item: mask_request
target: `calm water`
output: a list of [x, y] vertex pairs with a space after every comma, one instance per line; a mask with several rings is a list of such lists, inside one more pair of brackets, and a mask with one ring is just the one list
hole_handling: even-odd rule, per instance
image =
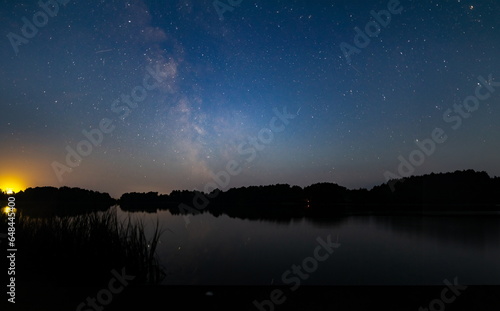
[[[459, 283], [474, 285], [500, 285], [500, 216], [351, 216], [328, 221], [317, 221], [302, 219], [286, 222], [256, 221], [237, 219], [226, 216], [215, 217], [209, 214], [190, 216], [191, 223], [186, 226], [183, 216], [173, 216], [167, 210], [155, 214], [131, 213], [132, 217], [143, 218], [149, 226], [158, 217], [165, 230], [158, 252], [167, 274], [164, 285], [253, 285], [284, 284], [281, 276], [295, 264], [301, 265], [304, 259], [312, 255], [318, 243], [317, 238], [327, 239], [328, 235], [341, 245], [325, 261], [319, 262], [317, 267], [302, 284], [311, 285], [441, 285], [444, 279], [458, 277]], [[121, 217], [128, 214], [120, 211]]]

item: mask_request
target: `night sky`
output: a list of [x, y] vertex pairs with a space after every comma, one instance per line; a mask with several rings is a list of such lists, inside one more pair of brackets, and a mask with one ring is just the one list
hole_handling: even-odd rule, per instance
[[217, 173], [222, 188], [283, 183], [305, 186], [318, 182], [334, 182], [350, 188], [370, 187], [385, 182], [388, 176], [404, 176], [397, 170], [402, 158], [414, 163], [411, 173], [417, 175], [466, 169], [482, 170], [499, 177], [500, 131], [500, 77], [500, 2], [496, 1], [336, 1], [165, 0], [159, 1], [92, 1], [60, 0], [45, 10], [35, 1], [3, 1], [0, 10], [1, 36], [0, 44], [0, 188], [17, 190], [35, 186], [78, 187], [107, 192], [116, 198], [125, 192], [157, 191], [164, 194], [176, 189], [203, 190]]

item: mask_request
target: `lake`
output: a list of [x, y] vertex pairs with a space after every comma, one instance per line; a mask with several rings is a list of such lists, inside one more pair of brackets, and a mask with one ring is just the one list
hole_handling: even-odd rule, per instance
[[[158, 254], [167, 273], [163, 285], [295, 285], [290, 281], [292, 276], [300, 276], [301, 285], [442, 285], [445, 279], [451, 280], [457, 276], [460, 284], [479, 285], [500, 285], [500, 214], [481, 215], [428, 216], [349, 216], [330, 219], [298, 219], [287, 221], [261, 221], [232, 218], [225, 215], [216, 217], [208, 213], [191, 216], [189, 226], [182, 215], [172, 215], [168, 210], [155, 213], [129, 213], [133, 218], [144, 219], [149, 232], [158, 217], [165, 231], [158, 247]], [[321, 249], [322, 262], [313, 259], [320, 240], [327, 241], [329, 236], [332, 242], [340, 243], [330, 255], [325, 249]], [[302, 267], [301, 274], [292, 271], [293, 264]], [[118, 209], [120, 218], [129, 214]]]

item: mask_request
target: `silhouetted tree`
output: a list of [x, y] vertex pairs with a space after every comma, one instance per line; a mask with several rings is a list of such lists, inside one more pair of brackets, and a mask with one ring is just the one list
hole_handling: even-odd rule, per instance
[[[168, 209], [174, 214], [195, 214], [201, 212], [209, 212], [216, 216], [224, 214], [234, 217], [255, 219], [270, 218], [283, 218], [310, 216], [335, 215], [354, 212], [397, 212], [435, 210], [467, 210], [488, 209], [500, 203], [500, 178], [489, 178], [487, 173], [468, 170], [403, 178], [391, 184], [385, 183], [374, 187], [370, 190], [364, 189], [351, 190], [333, 183], [318, 183], [304, 188], [282, 184], [233, 188], [224, 192], [217, 189], [211, 194], [196, 191], [176, 190], [167, 195], [159, 195], [155, 193], [138, 193], [124, 194], [119, 201], [125, 210], [157, 210], [154, 208]], [[179, 204], [185, 204], [184, 208], [179, 209]]]

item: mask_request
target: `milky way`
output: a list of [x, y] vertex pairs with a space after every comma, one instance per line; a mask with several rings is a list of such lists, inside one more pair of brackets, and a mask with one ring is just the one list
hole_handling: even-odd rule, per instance
[[[67, 1], [42, 1], [4, 1], [0, 13], [3, 35], [0, 46], [0, 149], [0, 179], [15, 176], [29, 186], [74, 186], [109, 192], [114, 196], [130, 191], [157, 191], [165, 194], [175, 189], [202, 189], [232, 163], [237, 168], [225, 187], [282, 183], [304, 186], [323, 181], [333, 182], [352, 188], [372, 186], [386, 181], [387, 172], [400, 177], [401, 158], [413, 166], [412, 175], [468, 169], [483, 170], [498, 177], [500, 92], [493, 92], [476, 107], [454, 108], [477, 91], [483, 94], [500, 81], [500, 23], [498, 19], [500, 4], [496, 1], [240, 1]], [[436, 127], [448, 138], [427, 153], [418, 145], [431, 139]], [[457, 115], [462, 121], [457, 129]], [[490, 83], [481, 83], [480, 76]]]

